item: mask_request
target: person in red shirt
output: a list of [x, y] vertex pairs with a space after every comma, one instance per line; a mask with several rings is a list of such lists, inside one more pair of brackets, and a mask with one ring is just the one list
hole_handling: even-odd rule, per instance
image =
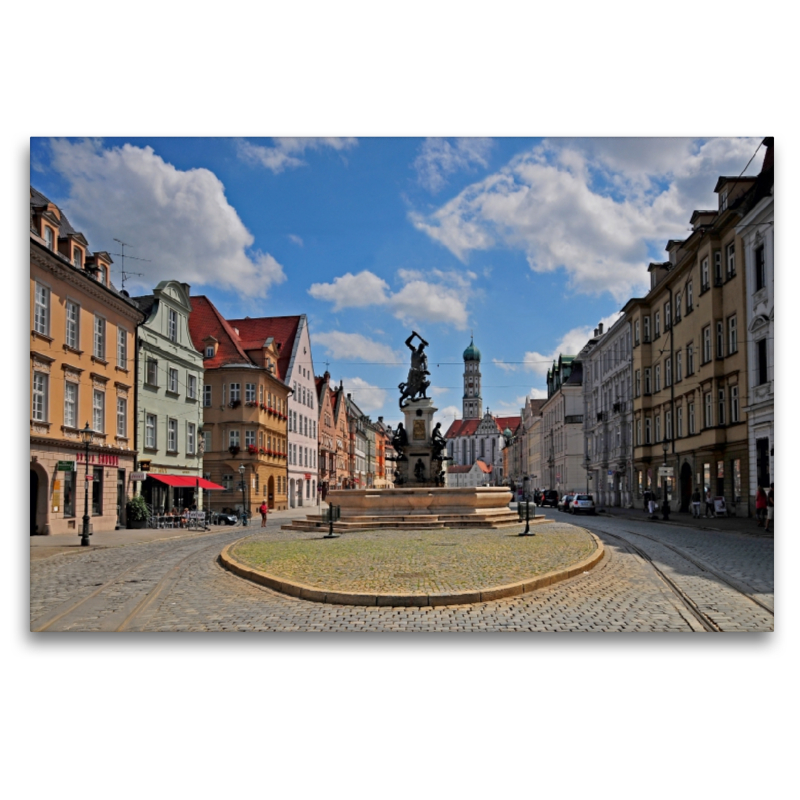
[[266, 527], [266, 524], [268, 512], [268, 507], [266, 501], [262, 501], [261, 507], [260, 505], [259, 510], [262, 520], [262, 527]]
[[764, 527], [765, 523], [767, 507], [767, 495], [762, 486], [759, 486], [757, 490], [755, 502], [756, 514], [758, 521], [758, 527]]

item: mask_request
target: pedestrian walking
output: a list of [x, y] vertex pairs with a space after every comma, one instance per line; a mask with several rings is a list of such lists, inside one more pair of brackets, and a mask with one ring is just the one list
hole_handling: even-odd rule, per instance
[[700, 517], [701, 495], [698, 489], [695, 489], [691, 499], [692, 501], [692, 505], [693, 517], [699, 519]]
[[767, 495], [762, 486], [758, 486], [756, 494], [755, 504], [756, 508], [756, 516], [758, 520], [758, 527], [765, 527], [765, 523], [767, 514]]
[[262, 520], [262, 528], [266, 527], [267, 518], [268, 512], [268, 507], [266, 501], [262, 501], [261, 507], [260, 505], [259, 510]]
[[774, 517], [774, 483], [771, 483], [767, 495], [767, 500], [765, 532], [769, 530], [770, 524]]
[[709, 517], [714, 518], [715, 514], [713, 497], [709, 489], [707, 489], [705, 497], [705, 517], [708, 518]]

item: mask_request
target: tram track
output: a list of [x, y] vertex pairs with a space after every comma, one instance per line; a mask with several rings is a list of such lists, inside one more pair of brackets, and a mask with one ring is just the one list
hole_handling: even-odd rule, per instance
[[[663, 569], [656, 564], [652, 555], [629, 539], [619, 534], [603, 530], [602, 534], [618, 540], [628, 549], [644, 560], [670, 589], [706, 632], [724, 632], [724, 628], [709, 614], [704, 611], [697, 602], [668, 575]], [[644, 538], [670, 551], [702, 572], [713, 576], [739, 595], [774, 617], [774, 610], [737, 584], [732, 578], [719, 570], [714, 569], [677, 548], [646, 534], [626, 530], [625, 533]]]

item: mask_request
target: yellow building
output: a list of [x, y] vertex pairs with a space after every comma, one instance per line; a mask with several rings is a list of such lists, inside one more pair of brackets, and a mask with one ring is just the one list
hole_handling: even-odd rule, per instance
[[736, 235], [737, 211], [756, 179], [720, 177], [716, 187], [720, 205], [714, 210], [695, 211], [691, 218], [692, 234], [685, 240], [668, 242], [669, 262], [650, 264], [651, 288], [646, 297], [631, 299], [623, 309], [632, 326], [633, 358], [634, 491], [638, 506], [648, 488], [661, 498], [665, 485], [674, 510], [689, 511], [693, 492], [725, 498], [727, 508], [746, 514], [749, 491], [748, 440], [746, 414], [747, 388], [745, 280], [741, 239]]
[[223, 318], [211, 302], [205, 296], [192, 296], [189, 328], [194, 346], [202, 352], [204, 361], [203, 412], [203, 471], [206, 478], [224, 487], [224, 491], [210, 491], [211, 512], [228, 508], [238, 510], [244, 505], [252, 515], [266, 499], [269, 509], [282, 510], [287, 509], [287, 417], [289, 388], [282, 379], [281, 360], [282, 340], [273, 336], [246, 338]]
[[[94, 530], [109, 530], [124, 524], [125, 502], [131, 491], [129, 476], [134, 467], [135, 330], [144, 317], [137, 307], [108, 281], [111, 259], [106, 252], [89, 253], [86, 237], [73, 229], [60, 209], [32, 187], [30, 193], [30, 315], [31, 321], [30, 534], [81, 533], [86, 486], [89, 482], [88, 505]], [[78, 431], [88, 425], [92, 432], [87, 469], [92, 480], [86, 481], [85, 446]]]

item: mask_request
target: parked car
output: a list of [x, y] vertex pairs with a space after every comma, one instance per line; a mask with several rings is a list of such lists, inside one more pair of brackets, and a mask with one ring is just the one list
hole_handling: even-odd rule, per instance
[[577, 494], [573, 499], [569, 506], [569, 510], [571, 514], [584, 513], [596, 514], [594, 501], [592, 495], [584, 494]]
[[540, 507], [550, 506], [554, 508], [558, 507], [559, 496], [556, 490], [546, 490], [539, 493], [539, 497], [537, 503]]
[[566, 513], [569, 509], [569, 506], [575, 494], [569, 493], [564, 495], [557, 505], [558, 509]]
[[215, 525], [236, 525], [239, 521], [239, 517], [237, 514], [228, 512], [220, 512], [212, 514], [212, 520]]

